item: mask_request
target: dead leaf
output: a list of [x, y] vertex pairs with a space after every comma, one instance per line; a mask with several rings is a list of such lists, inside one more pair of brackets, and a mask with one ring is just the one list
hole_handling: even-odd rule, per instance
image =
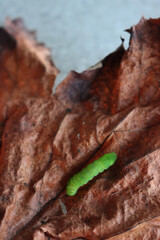
[[35, 32], [29, 32], [24, 26], [22, 20], [18, 19], [12, 21], [9, 19], [7, 19], [5, 28], [0, 28], [0, 139], [6, 120], [10, 114], [11, 109], [15, 105], [23, 104], [25, 100], [31, 97], [46, 97], [51, 95], [52, 91], [53, 84], [58, 71], [51, 60], [50, 51], [42, 44], [38, 43], [35, 39]]
[[[93, 240], [106, 239], [143, 239], [159, 239], [160, 197], [159, 185], [160, 181], [160, 92], [159, 88], [160, 70], [159, 66], [160, 58], [160, 19], [146, 21], [143, 17], [138, 24], [130, 29], [131, 38], [129, 48], [125, 52], [123, 45], [102, 61], [102, 67], [88, 69], [80, 74], [73, 71], [67, 77], [58, 87], [54, 95], [47, 98], [40, 94], [36, 97], [28, 96], [19, 103], [9, 116], [5, 124], [5, 128], [3, 132], [0, 159], [0, 193], [1, 239], [23, 240], [28, 239], [41, 240], [52, 239], [56, 240], [81, 239]], [[80, 189], [74, 197], [67, 196], [65, 190], [67, 182], [71, 177], [89, 162], [93, 161], [104, 154], [113, 151], [117, 152], [118, 158], [113, 167], [99, 175]]]

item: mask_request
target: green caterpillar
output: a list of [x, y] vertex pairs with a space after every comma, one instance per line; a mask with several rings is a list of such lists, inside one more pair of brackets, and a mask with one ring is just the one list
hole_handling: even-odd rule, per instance
[[104, 155], [98, 159], [94, 161], [95, 162], [89, 164], [79, 172], [76, 174], [68, 181], [66, 191], [67, 195], [71, 196], [75, 195], [78, 189], [82, 186], [87, 183], [97, 175], [107, 169], [114, 164], [117, 158], [117, 157], [116, 153], [112, 152]]

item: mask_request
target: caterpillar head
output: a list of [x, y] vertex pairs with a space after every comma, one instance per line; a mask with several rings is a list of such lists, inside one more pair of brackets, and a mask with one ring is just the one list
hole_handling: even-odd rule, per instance
[[67, 195], [72, 196], [74, 196], [76, 194], [78, 189], [73, 186], [69, 185], [67, 185], [66, 190]]

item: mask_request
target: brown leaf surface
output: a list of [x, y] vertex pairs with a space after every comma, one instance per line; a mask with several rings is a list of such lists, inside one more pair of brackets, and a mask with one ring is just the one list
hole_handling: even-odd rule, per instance
[[7, 19], [5, 28], [0, 28], [0, 139], [1, 141], [1, 136], [5, 123], [5, 122], [9, 115], [11, 110], [14, 105], [18, 105], [23, 102], [30, 97], [46, 97], [51, 95], [52, 91], [52, 87], [56, 76], [58, 71], [51, 60], [50, 55], [50, 51], [44, 46], [36, 42], [34, 32], [29, 32], [24, 26], [22, 20], [18, 19], [12, 21], [9, 19]]
[[[132, 27], [129, 31], [131, 36], [129, 49], [125, 51], [122, 46], [103, 60], [101, 67], [87, 70], [80, 74], [73, 71], [67, 77], [58, 87], [52, 97], [45, 98], [47, 94], [41, 94], [41, 90], [36, 97], [37, 90], [33, 89], [33, 95], [27, 94], [24, 100], [21, 96], [21, 104], [18, 103], [7, 119], [3, 133], [0, 157], [0, 210], [1, 224], [0, 239], [11, 240], [47, 240], [86, 239], [90, 240], [109, 239], [160, 239], [159, 225], [160, 221], [160, 192], [159, 188], [160, 180], [160, 92], [159, 88], [160, 70], [159, 66], [160, 60], [160, 19], [141, 20], [138, 25]], [[105, 153], [116, 151], [118, 157], [117, 162], [113, 167], [99, 175], [80, 189], [74, 197], [67, 196], [65, 190], [67, 182], [72, 175], [77, 172], [89, 162], [93, 161]], [[50, 78], [46, 77], [45, 85], [50, 83]], [[18, 33], [13, 31], [14, 39]], [[23, 63], [27, 55], [23, 55]], [[21, 94], [21, 87], [17, 92]]]

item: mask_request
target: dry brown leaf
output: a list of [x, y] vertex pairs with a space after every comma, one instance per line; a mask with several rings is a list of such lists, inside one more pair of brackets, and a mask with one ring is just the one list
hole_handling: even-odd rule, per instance
[[7, 19], [5, 28], [0, 28], [0, 140], [5, 123], [5, 122], [9, 115], [12, 108], [14, 104], [15, 105], [23, 104], [25, 100], [31, 97], [46, 97], [51, 95], [52, 91], [53, 84], [58, 71], [51, 60], [50, 51], [42, 44], [35, 41], [35, 32], [29, 32], [24, 26], [22, 20], [18, 19], [12, 21], [9, 19]]
[[[1, 224], [0, 239], [11, 240], [52, 240], [85, 239], [89, 240], [118, 239], [160, 239], [160, 226], [160, 192], [159, 188], [160, 180], [160, 91], [160, 70], [159, 66], [160, 60], [160, 19], [152, 20], [146, 20], [142, 18], [139, 24], [129, 30], [131, 36], [129, 49], [125, 51], [122, 46], [102, 61], [102, 67], [87, 70], [80, 74], [72, 71], [64, 81], [59, 86], [53, 96], [46, 98], [40, 92], [37, 98], [29, 95], [11, 113], [5, 123], [5, 127], [2, 138], [2, 144], [0, 156], [0, 208]], [[113, 167], [99, 175], [80, 189], [74, 197], [67, 196], [65, 190], [67, 182], [71, 177], [89, 162], [93, 161], [104, 154], [113, 151], [117, 152], [118, 158]], [[47, 76], [46, 81], [50, 81]]]

